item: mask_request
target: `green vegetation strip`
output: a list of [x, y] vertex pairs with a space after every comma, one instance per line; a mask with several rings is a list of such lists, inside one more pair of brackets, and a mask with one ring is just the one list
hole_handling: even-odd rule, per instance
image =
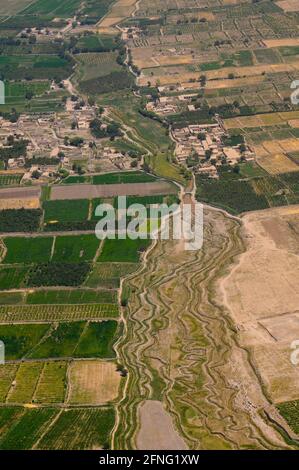
[[118, 305], [108, 304], [88, 304], [84, 305], [26, 305], [4, 306], [0, 306], [0, 323], [23, 322], [40, 322], [63, 321], [88, 320], [98, 320], [108, 318], [117, 318], [119, 315], [119, 309]]

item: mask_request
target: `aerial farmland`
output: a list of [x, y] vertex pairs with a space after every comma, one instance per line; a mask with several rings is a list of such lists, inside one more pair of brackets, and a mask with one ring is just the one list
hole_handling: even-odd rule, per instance
[[[5, 102], [0, 105], [0, 340], [5, 348], [5, 360], [0, 363], [0, 450], [80, 450], [112, 451], [291, 450], [298, 449], [299, 421], [299, 390], [297, 357], [299, 297], [297, 281], [299, 272], [299, 8], [296, 0], [49, 0], [14, 0], [0, 6], [0, 77], [5, 89]], [[187, 235], [162, 237], [167, 218], [158, 214], [151, 233], [151, 207], [191, 207], [193, 227], [198, 202], [203, 212], [203, 243], [200, 249], [187, 249]], [[145, 208], [146, 219], [137, 223], [132, 214], [122, 212], [119, 196], [130, 206]], [[98, 236], [104, 213], [117, 216], [104, 226], [115, 233], [113, 237]], [[134, 239], [121, 231], [135, 224], [140, 236]]]

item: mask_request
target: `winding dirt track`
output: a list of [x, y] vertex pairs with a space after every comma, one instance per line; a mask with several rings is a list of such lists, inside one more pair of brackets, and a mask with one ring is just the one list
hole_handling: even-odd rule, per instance
[[136, 448], [136, 441], [142, 421], [139, 417], [139, 409], [146, 399], [159, 400], [172, 417], [174, 425], [190, 449], [285, 448], [285, 443], [261, 411], [269, 406], [254, 370], [251, 366], [249, 353], [238, 345], [236, 330], [227, 311], [217, 297], [219, 279], [224, 275], [235, 260], [245, 250], [240, 234], [240, 222], [219, 211], [207, 209], [205, 213], [205, 238], [203, 250], [193, 252], [184, 251], [182, 242], [165, 241], [156, 243], [146, 257], [143, 267], [124, 283], [130, 287], [131, 293], [129, 308], [123, 312], [126, 321], [124, 334], [117, 346], [118, 357], [129, 371], [129, 377], [123, 391], [123, 397], [118, 406], [118, 421], [113, 437], [113, 447], [119, 449]]

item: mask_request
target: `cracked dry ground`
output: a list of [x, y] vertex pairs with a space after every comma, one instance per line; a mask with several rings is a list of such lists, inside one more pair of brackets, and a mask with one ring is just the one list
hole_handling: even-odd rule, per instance
[[118, 406], [118, 421], [114, 437], [114, 449], [138, 448], [138, 435], [143, 425], [154, 432], [164, 424], [149, 416], [146, 422], [142, 423], [140, 408], [150, 400], [160, 401], [172, 420], [173, 425], [189, 449], [285, 448], [284, 441], [261, 411], [269, 406], [247, 352], [238, 345], [236, 329], [229, 315], [217, 297], [217, 283], [229, 270], [238, 255], [244, 251], [239, 222], [219, 211], [207, 209], [205, 213], [205, 236], [203, 250], [190, 252], [184, 251], [182, 242], [159, 241], [147, 255], [143, 266], [139, 272], [125, 282], [131, 289], [130, 304], [124, 315], [127, 321], [124, 334], [117, 347], [119, 359], [129, 371], [128, 381], [123, 391], [123, 397]]

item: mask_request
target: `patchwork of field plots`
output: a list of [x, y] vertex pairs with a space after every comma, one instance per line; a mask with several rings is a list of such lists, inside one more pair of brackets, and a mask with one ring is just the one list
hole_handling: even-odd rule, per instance
[[104, 52], [102, 53], [83, 53], [76, 55], [76, 58], [79, 63], [80, 69], [80, 80], [82, 81], [94, 79], [98, 77], [104, 76], [109, 74], [115, 71], [121, 71], [122, 69], [120, 65], [116, 61], [117, 56], [117, 52]]
[[[299, 190], [298, 179], [299, 171], [292, 168], [291, 172], [281, 173], [282, 167], [278, 168], [275, 172], [274, 162], [272, 168], [273, 176], [269, 175], [261, 170], [260, 172], [252, 171], [252, 167], [244, 169], [242, 175], [242, 166], [240, 165], [241, 171], [238, 175], [231, 170], [224, 169], [221, 171], [219, 180], [215, 181], [205, 177], [197, 176], [197, 197], [200, 201], [204, 201], [216, 206], [223, 208], [235, 214], [247, 211], [264, 209], [272, 207], [295, 204], [299, 204]], [[267, 166], [270, 166], [270, 161]]]
[[[33, 408], [5, 407], [0, 410], [1, 435], [0, 446], [1, 450], [26, 450], [24, 449], [69, 450], [100, 449], [108, 446], [111, 432], [114, 426], [115, 414], [113, 407], [65, 409], [59, 410], [56, 408]], [[9, 426], [13, 420], [15, 426]]]
[[[117, 423], [114, 446], [147, 448], [148, 442], [185, 448], [185, 438], [191, 448], [236, 448], [283, 447], [281, 437], [263, 419], [260, 412], [272, 401], [294, 432], [298, 432], [298, 380], [290, 366], [288, 345], [298, 324], [296, 279], [298, 216], [295, 204], [299, 204], [299, 111], [290, 99], [290, 85], [299, 73], [298, 5], [295, 0], [175, 0], [67, 0], [12, 0], [5, 10], [0, 6], [1, 51], [0, 72], [6, 82], [7, 100], [2, 113], [60, 112], [71, 92], [61, 81], [73, 75], [73, 92], [83, 92], [85, 99], [92, 96], [96, 104], [105, 107], [103, 117], [120, 125], [124, 134], [104, 144], [120, 150], [136, 150], [148, 172], [128, 171], [105, 174], [73, 174], [47, 189], [19, 187], [22, 174], [0, 174], [0, 338], [6, 345], [6, 364], [0, 367], [0, 449], [109, 449], [113, 427]], [[151, 240], [98, 240], [94, 234], [97, 206], [103, 202], [117, 208], [116, 196], [128, 196], [128, 204], [139, 203], [146, 205], [176, 201], [178, 189], [170, 180], [185, 184], [192, 171], [174, 162], [174, 143], [168, 127], [183, 128], [190, 124], [218, 122], [232, 139], [242, 136], [257, 160], [244, 163], [242, 157], [233, 168], [223, 160], [217, 168], [218, 179], [196, 174], [197, 199], [235, 214], [288, 205], [284, 212], [260, 212], [243, 216], [250, 248], [243, 254], [236, 221], [217, 211], [208, 211], [207, 246], [199, 253], [183, 253], [177, 244], [159, 243], [143, 271], [139, 264]], [[239, 254], [246, 269], [240, 274], [238, 265], [223, 282], [226, 288], [224, 299], [238, 327], [243, 350], [233, 341], [233, 329], [214, 294], [215, 280]], [[175, 108], [165, 119], [148, 111], [145, 104], [174, 98]], [[115, 407], [129, 369], [130, 375], [117, 421]], [[84, 171], [103, 171], [99, 162], [84, 160]], [[245, 367], [244, 350], [262, 377], [258, 378]], [[161, 421], [160, 435], [152, 436], [154, 419]], [[137, 271], [121, 290], [121, 278]], [[198, 310], [206, 313], [205, 322], [198, 322]], [[238, 384], [234, 375], [242, 355]], [[137, 320], [124, 324], [126, 314]], [[174, 423], [182, 433], [184, 441], [176, 434]], [[144, 401], [137, 420], [137, 405]], [[206, 167], [212, 155], [204, 154]], [[207, 344], [213, 340], [213, 356]], [[248, 389], [240, 400], [240, 388]], [[176, 418], [175, 424], [170, 418], [169, 410]], [[33, 39], [34, 27], [40, 30]]]
[[99, 22], [98, 27], [99, 32], [110, 33], [115, 31], [114, 27], [123, 20], [131, 15], [135, 11], [136, 0], [117, 0], [113, 5], [107, 15]]
[[261, 155], [257, 154], [257, 160], [260, 166], [265, 169], [268, 173], [272, 175], [276, 175], [281, 173], [298, 172], [299, 166], [284, 154], [282, 153], [275, 154], [271, 154], [261, 156]]
[[17, 186], [20, 182], [22, 178], [22, 174], [0, 174], [0, 187], [3, 186], [12, 186], [16, 185]]
[[[6, 364], [0, 367], [0, 401], [4, 411], [0, 447], [4, 449], [17, 448], [65, 448], [80, 449], [110, 446], [110, 434], [114, 424], [115, 412], [113, 406], [117, 399], [122, 382], [127, 373], [123, 366], [116, 363], [115, 346], [123, 332], [123, 323], [120, 319], [119, 290], [121, 278], [138, 270], [143, 253], [149, 246], [151, 240], [98, 240], [93, 232], [96, 221], [94, 213], [98, 204], [105, 201], [116, 207], [116, 198], [105, 199], [101, 198], [52, 199], [56, 188], [67, 188], [75, 194], [78, 187], [97, 186], [112, 188], [116, 185], [123, 187], [126, 193], [129, 186], [157, 185], [157, 191], [137, 195], [129, 190], [128, 204], [140, 203], [146, 206], [165, 202], [168, 198], [177, 199], [175, 187], [143, 172], [127, 172], [93, 176], [93, 185], [83, 184], [73, 185], [71, 181], [66, 186], [54, 186], [38, 210], [0, 210], [0, 222], [4, 233], [0, 240], [0, 339], [5, 342]], [[33, 430], [30, 437], [23, 435], [24, 427], [29, 419]], [[79, 223], [91, 225], [85, 227], [90, 233], [75, 233]], [[123, 293], [121, 300], [122, 305], [127, 305], [129, 293]], [[73, 425], [77, 427], [70, 440], [68, 433]], [[9, 421], [5, 417], [13, 416], [13, 427]], [[47, 406], [47, 413], [40, 407]], [[48, 234], [40, 231], [48, 229]]]
[[70, 322], [64, 323], [22, 324], [6, 325], [0, 324], [0, 335], [6, 346], [5, 354], [8, 361], [12, 360], [31, 359], [45, 359], [70, 358], [74, 357], [83, 358], [88, 357], [113, 359], [115, 356], [113, 346], [119, 335], [121, 327], [116, 320], [104, 320], [95, 322]]
[[294, 111], [292, 112], [286, 112], [266, 114], [234, 118], [225, 120], [225, 126], [227, 129], [238, 128], [254, 128], [271, 126], [280, 125], [286, 122], [294, 120], [299, 118], [299, 111]]
[[53, 361], [25, 362], [19, 364], [7, 364], [0, 368], [1, 385], [0, 392], [1, 405], [52, 405], [64, 404], [89, 405], [101, 405], [114, 402], [118, 396], [121, 377], [115, 363], [96, 360], [80, 360], [70, 361], [57, 360]]
[[[46, 61], [37, 63], [33, 69], [35, 74], [37, 75], [37, 79], [33, 82], [17, 82], [9, 81], [5, 82], [5, 104], [1, 106], [2, 112], [10, 112], [13, 107], [18, 112], [23, 112], [30, 111], [38, 113], [39, 112], [63, 111], [63, 106], [61, 100], [62, 95], [50, 89], [51, 82], [48, 80], [44, 72], [40, 72], [42, 81], [38, 81], [38, 73], [35, 69], [39, 69], [41, 65], [52, 69], [50, 75], [54, 71], [60, 71], [57, 73], [61, 74], [61, 69], [53, 66], [63, 65], [63, 63]], [[22, 73], [29, 73], [28, 70], [30, 63], [27, 63]], [[32, 97], [28, 103], [28, 96]], [[14, 61], [10, 66], [14, 67]], [[35, 53], [39, 53], [38, 49]], [[14, 51], [7, 51], [12, 53]], [[36, 51], [32, 51], [33, 54]]]

